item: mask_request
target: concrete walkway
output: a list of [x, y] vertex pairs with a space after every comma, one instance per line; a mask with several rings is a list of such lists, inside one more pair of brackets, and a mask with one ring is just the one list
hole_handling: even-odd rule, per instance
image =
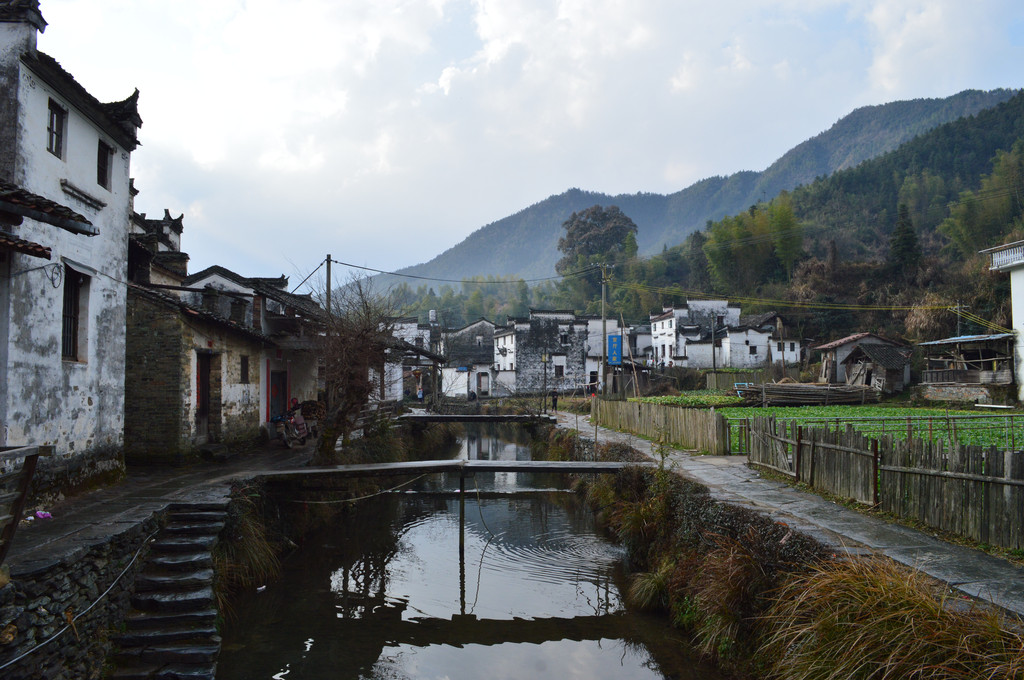
[[[707, 487], [716, 499], [762, 512], [826, 544], [849, 553], [869, 553], [882, 554], [946, 583], [955, 591], [992, 603], [1024, 620], [1024, 569], [982, 552], [954, 545], [922, 532], [865, 515], [817, 496], [760, 476], [758, 472], [746, 466], [746, 456], [698, 456], [672, 449], [666, 463], [678, 473]], [[597, 427], [598, 442], [614, 441], [628, 444], [656, 460], [660, 459], [651, 443], [635, 436]], [[583, 436], [593, 439], [595, 430], [588, 417], [559, 412], [559, 427], [572, 429], [578, 427]]]
[[286, 449], [280, 441], [273, 441], [265, 446], [234, 457], [225, 462], [203, 462], [184, 468], [147, 468], [140, 470], [129, 467], [126, 479], [117, 484], [73, 497], [45, 510], [52, 514], [52, 519], [37, 519], [29, 523], [22, 522], [17, 531], [6, 561], [14, 578], [39, 572], [67, 559], [72, 560], [113, 536], [129, 531], [142, 520], [174, 503], [187, 502], [216, 502], [228, 500], [231, 479], [252, 477], [261, 473], [292, 469], [306, 464], [312, 454], [313, 444], [291, 449]]

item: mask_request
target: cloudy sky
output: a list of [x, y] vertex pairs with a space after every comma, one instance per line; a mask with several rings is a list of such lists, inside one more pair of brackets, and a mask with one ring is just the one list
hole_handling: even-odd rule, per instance
[[495, 0], [41, 0], [49, 26], [38, 42], [99, 99], [110, 102], [141, 89], [142, 145], [132, 157], [139, 212], [186, 214], [183, 249], [190, 253], [192, 272], [216, 263], [253, 277], [288, 274], [296, 285], [328, 252], [340, 260], [388, 270], [425, 261], [482, 226], [570, 187], [613, 193], [674, 192], [704, 177], [764, 168], [788, 149], [827, 128], [858, 106], [919, 97], [944, 97], [968, 88], [1024, 87], [1024, 3], [1015, 0]]

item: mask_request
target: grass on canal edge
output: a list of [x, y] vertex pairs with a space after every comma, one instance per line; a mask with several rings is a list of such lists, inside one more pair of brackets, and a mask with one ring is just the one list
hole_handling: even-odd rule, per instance
[[233, 610], [231, 603], [235, 594], [244, 590], [253, 590], [276, 579], [280, 571], [280, 563], [278, 559], [279, 546], [272, 540], [264, 519], [264, 494], [261, 486], [254, 484], [240, 484], [233, 486], [225, 526], [213, 551], [214, 573], [214, 592], [221, 617], [231, 618]]
[[733, 675], [784, 680], [829, 680], [841, 678], [1024, 678], [1024, 641], [1020, 626], [993, 610], [965, 600], [950, 601], [944, 588], [923, 575], [884, 559], [837, 556], [816, 541], [753, 511], [716, 502], [705, 487], [662, 470], [636, 470], [594, 480], [581, 480], [580, 486], [601, 520], [627, 548], [633, 574], [628, 596], [634, 604], [664, 612], [675, 626], [692, 634], [701, 651]]

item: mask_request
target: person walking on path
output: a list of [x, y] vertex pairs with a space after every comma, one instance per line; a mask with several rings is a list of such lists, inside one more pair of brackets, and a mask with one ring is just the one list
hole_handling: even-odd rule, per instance
[[558, 395], [556, 390], [552, 389], [550, 395], [551, 395], [552, 411], [557, 411], [557, 403]]

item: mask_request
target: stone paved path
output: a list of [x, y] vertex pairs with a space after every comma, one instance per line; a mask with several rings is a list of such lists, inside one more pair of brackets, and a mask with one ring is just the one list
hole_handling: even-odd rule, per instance
[[[922, 532], [865, 515], [815, 495], [763, 477], [747, 466], [745, 456], [695, 456], [683, 451], [671, 450], [667, 463], [678, 473], [708, 487], [715, 498], [762, 512], [837, 549], [852, 553], [880, 553], [942, 581], [963, 594], [991, 602], [1024, 620], [1024, 569], [982, 552], [951, 544]], [[629, 444], [654, 459], [659, 459], [651, 443], [635, 436], [597, 427], [598, 442], [616, 441]], [[579, 429], [584, 436], [593, 438], [595, 430], [588, 417], [559, 412], [559, 427]]]
[[304, 465], [312, 454], [312, 442], [303, 447], [287, 449], [277, 440], [261, 448], [234, 457], [225, 462], [204, 462], [183, 468], [129, 469], [125, 480], [109, 487], [72, 497], [46, 510], [52, 514], [52, 519], [38, 519], [28, 524], [22, 522], [17, 531], [6, 561], [14, 578], [48, 568], [66, 558], [72, 559], [87, 552], [92, 546], [105, 542], [110, 536], [119, 534], [174, 502], [206, 502], [222, 500], [228, 496], [231, 479], [252, 477], [260, 473], [289, 469]]

